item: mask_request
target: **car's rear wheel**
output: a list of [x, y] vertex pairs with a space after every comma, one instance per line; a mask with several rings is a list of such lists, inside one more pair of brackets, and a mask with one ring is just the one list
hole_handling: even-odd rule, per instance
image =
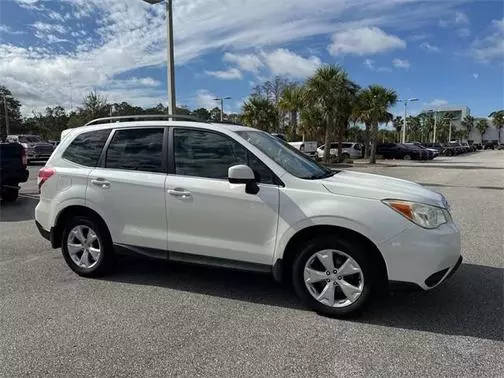
[[67, 223], [62, 236], [62, 250], [65, 260], [70, 268], [79, 275], [87, 277], [95, 277], [104, 274], [110, 266], [113, 259], [113, 247], [108, 233], [101, 224], [93, 219], [83, 216], [76, 216]]
[[319, 237], [306, 243], [296, 258], [293, 265], [293, 285], [298, 296], [310, 307], [319, 313], [331, 316], [343, 316], [354, 314], [362, 309], [369, 300], [375, 280], [375, 273], [369, 257], [361, 246], [355, 243], [333, 237]]
[[407, 154], [406, 153], [403, 157], [404, 160], [411, 160], [412, 159], [411, 155]]

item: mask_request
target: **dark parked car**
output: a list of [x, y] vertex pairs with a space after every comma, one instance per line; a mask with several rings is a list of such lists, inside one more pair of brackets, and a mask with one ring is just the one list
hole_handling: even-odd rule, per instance
[[428, 159], [431, 160], [438, 156], [439, 155], [439, 151], [436, 149], [424, 146], [424, 145], [419, 142], [414, 142], [410, 143], [406, 143], [406, 145], [410, 145], [415, 146], [423, 150], [428, 154]]
[[428, 154], [423, 152], [423, 150], [415, 146], [409, 146], [404, 144], [396, 143], [385, 143], [377, 145], [377, 154], [383, 156], [383, 158], [388, 159], [420, 160], [428, 158]]
[[3, 201], [14, 201], [17, 199], [19, 190], [19, 183], [27, 181], [29, 173], [26, 167], [27, 165], [26, 152], [22, 145], [18, 143], [0, 143], [0, 195]]
[[38, 160], [48, 160], [52, 153], [55, 147], [51, 143], [44, 141], [40, 136], [36, 135], [10, 135], [7, 137], [7, 141], [20, 143], [26, 150], [27, 158], [28, 162]]

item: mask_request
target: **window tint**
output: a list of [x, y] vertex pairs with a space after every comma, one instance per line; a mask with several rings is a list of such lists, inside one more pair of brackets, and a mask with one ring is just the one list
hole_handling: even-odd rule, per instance
[[348, 143], [342, 143], [342, 148], [351, 148], [352, 146], [352, 144]]
[[108, 168], [154, 172], [162, 172], [162, 151], [164, 128], [147, 128], [145, 129], [131, 129], [117, 130], [112, 139], [107, 150], [105, 166]]
[[84, 133], [76, 137], [66, 149], [62, 156], [63, 158], [81, 165], [92, 167], [96, 167], [104, 145], [110, 133], [110, 129], [93, 131]]
[[182, 175], [222, 179], [227, 179], [229, 167], [239, 164], [244, 164], [249, 166], [254, 172], [259, 183], [274, 184], [274, 178], [273, 173], [258, 159], [241, 145], [237, 142], [230, 138], [216, 133], [204, 131], [183, 129], [175, 129], [174, 134], [175, 170], [175, 174]]

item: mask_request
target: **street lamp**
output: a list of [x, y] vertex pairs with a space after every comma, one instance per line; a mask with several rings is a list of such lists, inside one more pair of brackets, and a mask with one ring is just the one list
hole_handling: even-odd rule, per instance
[[399, 99], [398, 102], [403, 102], [404, 104], [404, 123], [402, 135], [402, 143], [405, 143], [406, 141], [406, 126], [407, 110], [407, 106], [408, 102], [412, 102], [420, 100], [417, 98], [410, 98], [408, 99]]
[[5, 101], [9, 98], [13, 98], [13, 96], [11, 95], [7, 95], [3, 94], [2, 97], [3, 97], [3, 101], [5, 117], [5, 129], [6, 135], [7, 137], [10, 133], [9, 124], [8, 110], [7, 101]]
[[167, 80], [168, 102], [168, 114], [176, 114], [175, 85], [174, 58], [173, 31], [173, 21], [172, 0], [142, 0], [152, 5], [160, 3], [164, 1], [166, 7], [167, 29]]
[[220, 101], [221, 105], [221, 108], [220, 121], [223, 122], [223, 117], [224, 111], [223, 113], [224, 100], [231, 99], [231, 97], [227, 96], [228, 97], [218, 98], [213, 99], [216, 101]]

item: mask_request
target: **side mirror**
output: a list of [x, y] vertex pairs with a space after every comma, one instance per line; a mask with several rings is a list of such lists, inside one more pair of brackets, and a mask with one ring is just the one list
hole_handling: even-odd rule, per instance
[[244, 184], [246, 185], [245, 189], [246, 193], [251, 194], [257, 194], [259, 191], [259, 186], [257, 185], [255, 175], [252, 169], [246, 165], [236, 165], [228, 168], [228, 179], [230, 183], [237, 184]]

